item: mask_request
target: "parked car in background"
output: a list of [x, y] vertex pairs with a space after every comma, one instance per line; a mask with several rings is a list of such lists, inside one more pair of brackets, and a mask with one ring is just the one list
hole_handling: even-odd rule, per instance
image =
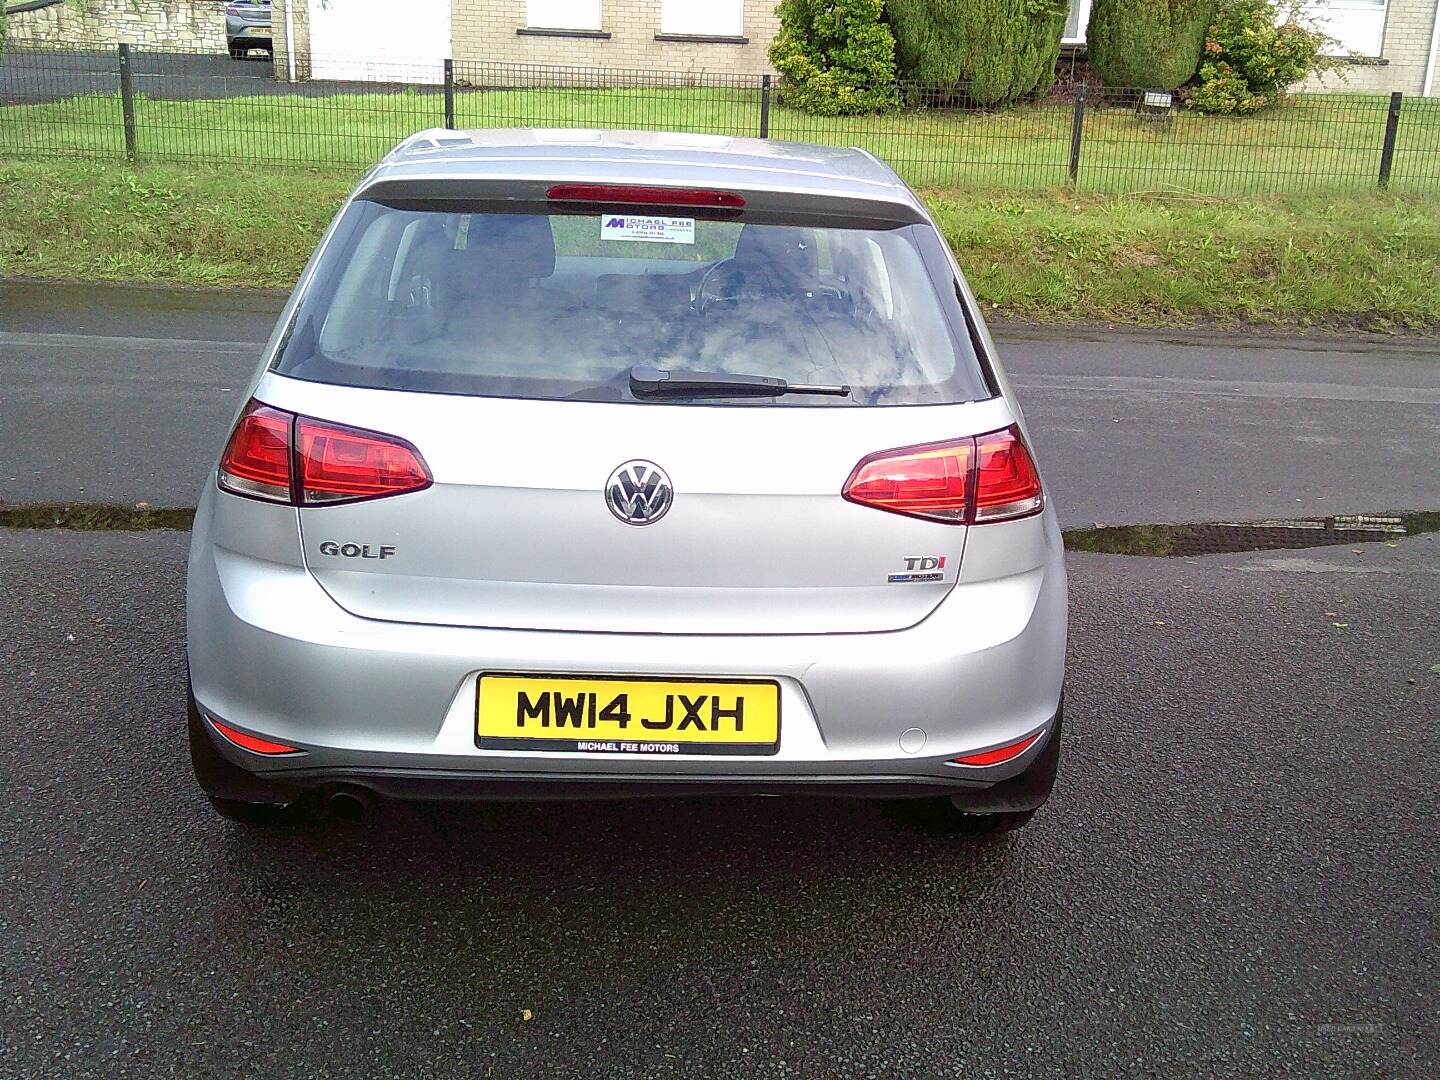
[[188, 585], [189, 732], [196, 777], [223, 816], [270, 821], [308, 803], [359, 818], [381, 797], [445, 799], [816, 793], [912, 799], [920, 816], [966, 833], [1022, 826], [1051, 793], [1060, 751], [1067, 612], [1062, 542], [1016, 403], [972, 294], [923, 203], [887, 166], [860, 150], [756, 140], [633, 132], [506, 130], [420, 133], [394, 150], [347, 201], [282, 316], [194, 518]]
[[232, 58], [243, 58], [250, 49], [263, 49], [273, 57], [273, 45], [271, 31], [271, 0], [240, 0], [226, 6], [226, 37], [228, 50]]

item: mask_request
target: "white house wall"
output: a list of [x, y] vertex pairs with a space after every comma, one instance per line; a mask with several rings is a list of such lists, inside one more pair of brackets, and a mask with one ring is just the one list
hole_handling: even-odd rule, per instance
[[392, 81], [435, 83], [443, 81], [443, 60], [452, 55], [450, 3], [439, 0], [413, 0], [404, 4], [389, 0], [308, 0], [311, 77], [318, 79]]

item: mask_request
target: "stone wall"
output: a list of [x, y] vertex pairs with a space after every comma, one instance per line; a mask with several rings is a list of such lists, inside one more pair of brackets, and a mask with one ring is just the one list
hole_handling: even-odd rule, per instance
[[289, 23], [293, 25], [295, 40], [293, 44], [294, 56], [294, 79], [299, 80], [308, 79], [310, 74], [309, 8], [307, 0], [272, 0], [272, 45], [275, 77], [281, 80], [289, 80], [291, 66], [290, 55], [293, 46], [287, 37], [290, 27], [287, 23], [286, 12], [288, 6], [291, 10]]
[[144, 46], [226, 53], [224, 0], [88, 0], [83, 9], [63, 3], [37, 10], [10, 14], [7, 18], [8, 37], [13, 44], [54, 44], [108, 46], [123, 42]]

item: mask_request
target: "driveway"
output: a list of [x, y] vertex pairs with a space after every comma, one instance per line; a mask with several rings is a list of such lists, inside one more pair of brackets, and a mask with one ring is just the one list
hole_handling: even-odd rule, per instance
[[[271, 60], [261, 52], [252, 51], [246, 59], [235, 60], [223, 53], [213, 55], [137, 50], [132, 50], [132, 72], [135, 92], [160, 100], [185, 100], [270, 95], [324, 97], [340, 93], [388, 93], [405, 89], [398, 84], [322, 80], [291, 83], [275, 80]], [[114, 94], [119, 92], [118, 57], [115, 49], [57, 51], [24, 48], [11, 45], [0, 59], [0, 105], [51, 102], [86, 94]], [[415, 93], [438, 92], [435, 88], [419, 87]]]
[[1436, 928], [1440, 923], [1440, 736], [1439, 535], [1365, 548], [1160, 560], [1095, 555], [1071, 557], [1072, 628], [1064, 768], [1053, 800], [1024, 833], [992, 845], [948, 841], [904, 828], [876, 803], [778, 799], [446, 807], [397, 811], [371, 830], [324, 826], [267, 834], [214, 818], [189, 779], [184, 735], [183, 534], [0, 533], [0, 876], [0, 1076], [728, 1077], [1432, 1077], [1440, 1073]]

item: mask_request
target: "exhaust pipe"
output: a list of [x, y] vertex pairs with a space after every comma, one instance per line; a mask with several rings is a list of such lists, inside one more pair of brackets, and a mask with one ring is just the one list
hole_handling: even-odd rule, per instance
[[366, 824], [372, 822], [376, 815], [376, 800], [372, 793], [361, 787], [344, 787], [331, 790], [326, 803], [329, 816], [337, 820], [352, 824]]

